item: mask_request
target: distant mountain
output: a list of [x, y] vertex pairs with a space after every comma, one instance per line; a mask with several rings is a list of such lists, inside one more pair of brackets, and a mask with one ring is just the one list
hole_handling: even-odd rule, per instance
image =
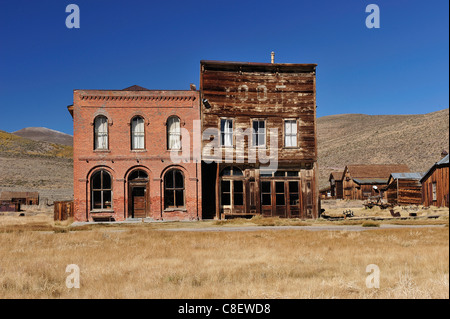
[[73, 138], [71, 135], [54, 130], [43, 127], [27, 127], [12, 133], [12, 134], [29, 139], [37, 141], [41, 141], [58, 144], [73, 146]]
[[333, 171], [342, 171], [347, 164], [407, 164], [412, 172], [426, 172], [440, 157], [443, 150], [449, 151], [449, 108], [432, 113], [413, 115], [381, 115], [343, 114], [326, 116], [317, 118], [318, 145], [319, 183], [320, 187], [327, 186], [329, 174]]

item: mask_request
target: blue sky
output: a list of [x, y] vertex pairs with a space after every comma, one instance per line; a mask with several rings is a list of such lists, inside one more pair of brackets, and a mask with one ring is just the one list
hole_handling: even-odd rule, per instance
[[[420, 1], [414, 0], [393, 0], [243, 1], [209, 1], [80, 0], [0, 1], [0, 130], [11, 132], [29, 126], [42, 126], [72, 134], [72, 118], [65, 107], [73, 102], [73, 89], [121, 89], [136, 84], [151, 89], [189, 89], [190, 82], [199, 85], [200, 60], [270, 62], [270, 51], [276, 51], [275, 61], [281, 63], [317, 63], [317, 94], [318, 116], [346, 113], [385, 114], [422, 114], [447, 108], [449, 99], [449, 0]], [[381, 27], [377, 29], [368, 29], [365, 24], [366, 16], [365, 7], [372, 2], [379, 6]], [[80, 29], [68, 29], [65, 24], [67, 4], [76, 3], [80, 9]]]

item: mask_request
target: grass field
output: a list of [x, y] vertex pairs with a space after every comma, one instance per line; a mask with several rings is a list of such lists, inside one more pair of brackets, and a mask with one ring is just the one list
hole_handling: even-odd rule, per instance
[[[313, 225], [327, 222], [267, 219], [263, 221], [234, 220], [226, 222], [213, 221], [190, 223], [143, 223], [128, 225], [103, 225], [70, 227], [70, 222], [53, 223], [49, 213], [25, 217], [0, 216], [0, 298], [375, 298], [449, 298], [449, 240], [448, 217], [442, 226], [429, 228], [383, 229], [368, 226], [367, 231], [344, 231], [272, 230], [256, 230], [249, 232], [170, 232], [166, 228], [183, 227], [222, 227], [254, 224]], [[366, 266], [376, 264], [380, 270], [380, 288], [366, 288]], [[66, 288], [66, 279], [72, 273], [65, 273], [68, 264], [76, 264], [80, 270], [80, 288]]]

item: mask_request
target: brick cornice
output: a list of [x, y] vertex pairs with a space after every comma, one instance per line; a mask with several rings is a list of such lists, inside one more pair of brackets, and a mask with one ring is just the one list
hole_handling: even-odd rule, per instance
[[131, 95], [121, 96], [97, 95], [80, 95], [80, 99], [86, 101], [107, 101], [105, 100], [114, 101], [196, 101], [196, 96], [186, 95], [167, 96], [161, 95], [137, 95], [129, 96]]

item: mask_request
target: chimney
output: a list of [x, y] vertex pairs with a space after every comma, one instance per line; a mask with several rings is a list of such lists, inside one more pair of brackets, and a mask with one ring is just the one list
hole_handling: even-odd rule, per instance
[[441, 154], [441, 158], [443, 158], [448, 155], [448, 152], [446, 150], [442, 150]]
[[274, 64], [274, 62], [275, 54], [273, 50], [271, 53], [271, 63]]

